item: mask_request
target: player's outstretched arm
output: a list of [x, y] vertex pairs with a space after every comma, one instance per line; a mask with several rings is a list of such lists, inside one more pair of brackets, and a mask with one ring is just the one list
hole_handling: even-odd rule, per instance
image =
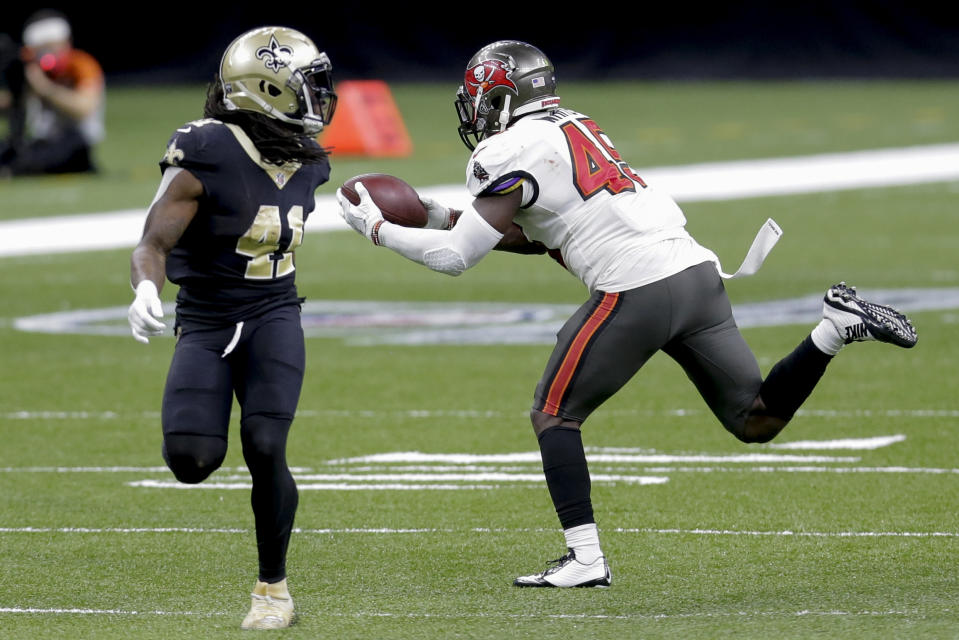
[[[519, 225], [513, 223], [508, 227], [499, 243], [495, 246], [493, 250], [524, 254], [546, 254], [547, 248], [541, 243], [529, 240]], [[420, 200], [427, 212], [428, 216], [427, 229], [453, 229], [462, 211], [444, 206], [432, 198], [421, 195]]]
[[420, 196], [420, 201], [427, 212], [427, 223], [425, 228], [430, 229], [440, 229], [449, 230], [454, 226], [462, 211], [450, 208], [443, 205], [431, 197], [425, 196]]
[[351, 204], [338, 190], [337, 197], [341, 207], [341, 214], [350, 226], [368, 238], [377, 246], [385, 246], [411, 260], [448, 275], [458, 275], [476, 264], [503, 239], [505, 231], [509, 230], [518, 207], [521, 194], [476, 198], [472, 205], [464, 210], [451, 230], [409, 228], [386, 222], [361, 183], [357, 183], [355, 187], [360, 198], [360, 204]]
[[148, 213], [141, 239], [131, 256], [131, 284], [134, 289], [136, 296], [128, 311], [128, 318], [133, 336], [139, 342], [147, 343], [149, 336], [162, 334], [166, 327], [161, 320], [163, 313], [159, 293], [165, 280], [165, 269], [166, 257], [186, 230], [196, 213], [199, 198], [203, 191], [202, 183], [188, 171], [176, 168], [168, 168]]

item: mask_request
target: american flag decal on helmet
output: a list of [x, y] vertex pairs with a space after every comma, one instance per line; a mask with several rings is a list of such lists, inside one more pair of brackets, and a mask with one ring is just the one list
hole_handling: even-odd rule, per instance
[[542, 76], [538, 77], [532, 78], [531, 83], [534, 88], [540, 88], [545, 86], [545, 80]]

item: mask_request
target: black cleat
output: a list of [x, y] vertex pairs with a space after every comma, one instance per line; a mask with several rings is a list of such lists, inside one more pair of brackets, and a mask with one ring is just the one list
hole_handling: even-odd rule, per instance
[[855, 287], [849, 287], [843, 282], [831, 287], [824, 296], [823, 317], [831, 321], [846, 344], [853, 342], [875, 340], [906, 348], [912, 348], [917, 343], [917, 333], [910, 320], [903, 314], [889, 306], [868, 302], [857, 296]]

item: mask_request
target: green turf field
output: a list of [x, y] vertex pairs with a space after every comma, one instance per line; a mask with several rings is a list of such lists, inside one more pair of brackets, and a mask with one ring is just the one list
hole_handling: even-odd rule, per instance
[[[841, 354], [793, 424], [774, 443], [886, 438], [875, 448], [825, 449], [742, 445], [719, 426], [677, 366], [659, 356], [586, 424], [583, 439], [591, 448], [594, 506], [615, 580], [610, 590], [516, 590], [509, 583], [564, 553], [561, 535], [536, 461], [467, 456], [534, 453], [537, 445], [525, 416], [550, 345], [354, 345], [344, 338], [309, 338], [307, 376], [288, 452], [302, 491], [288, 567], [299, 619], [286, 638], [955, 638], [959, 627], [956, 569], [959, 558], [959, 469], [954, 444], [959, 418], [955, 378], [957, 309], [912, 313], [921, 341], [912, 351], [874, 344], [854, 345]], [[34, 314], [129, 305], [128, 250], [1, 259], [0, 374], [0, 570], [9, 584], [0, 597], [0, 638], [228, 638], [249, 636], [238, 629], [257, 570], [251, 516], [238, 440], [233, 442], [224, 468], [208, 480], [222, 488], [174, 489], [160, 457], [159, 401], [173, 340], [155, 339], [146, 347], [127, 337], [31, 333], [15, 330], [15, 319]], [[635, 167], [956, 142], [959, 86], [951, 83], [569, 85], [563, 99], [596, 118]], [[731, 263], [739, 260], [756, 228], [771, 215], [787, 232], [758, 275], [726, 285], [734, 304], [817, 294], [839, 279], [870, 288], [959, 288], [957, 182], [684, 205], [693, 235]], [[473, 302], [580, 304], [585, 289], [547, 258], [495, 254], [458, 279], [434, 274], [347, 232], [309, 234], [297, 257], [299, 289], [310, 300]], [[117, 89], [109, 93], [109, 139], [101, 150], [102, 176], [0, 181], [0, 219], [143, 208], [157, 187], [156, 163], [173, 128], [200, 114], [202, 88]], [[386, 171], [421, 185], [459, 182], [467, 153], [456, 136], [451, 87], [394, 87], [417, 151], [405, 160], [335, 159], [332, 185], [363, 171]], [[807, 334], [809, 324], [743, 330], [765, 371]], [[400, 452], [435, 454], [426, 459], [369, 457]]]

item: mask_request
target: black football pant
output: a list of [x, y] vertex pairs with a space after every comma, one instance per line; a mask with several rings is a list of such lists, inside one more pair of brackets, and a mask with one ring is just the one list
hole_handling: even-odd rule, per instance
[[168, 375], [162, 404], [163, 456], [178, 480], [185, 483], [200, 483], [221, 465], [226, 455], [230, 417], [234, 394], [240, 407], [240, 433], [244, 457], [252, 477], [252, 506], [254, 514], [259, 562], [259, 580], [275, 582], [286, 577], [285, 559], [298, 501], [297, 489], [286, 460], [286, 441], [299, 398], [305, 367], [305, 348], [299, 306], [290, 304], [260, 316], [227, 328], [184, 330], [179, 336]]

